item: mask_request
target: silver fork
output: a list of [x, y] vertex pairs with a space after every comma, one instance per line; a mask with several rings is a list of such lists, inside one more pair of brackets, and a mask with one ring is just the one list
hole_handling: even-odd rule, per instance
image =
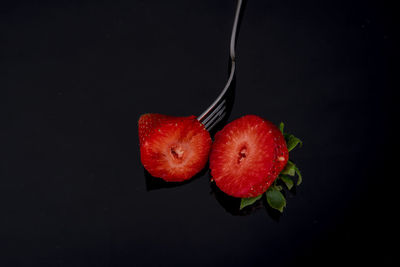
[[222, 91], [216, 99], [197, 119], [199, 121], [203, 124], [208, 131], [212, 130], [227, 114], [227, 96], [229, 92], [233, 90], [232, 86], [235, 73], [235, 50], [236, 36], [240, 14], [242, 6], [242, 0], [238, 0], [236, 8], [234, 21], [231, 35], [230, 44], [230, 58], [231, 60], [229, 77], [227, 82], [225, 86]]

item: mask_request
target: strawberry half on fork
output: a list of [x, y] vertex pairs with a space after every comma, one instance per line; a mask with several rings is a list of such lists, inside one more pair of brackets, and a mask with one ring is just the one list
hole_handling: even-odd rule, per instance
[[167, 116], [167, 115], [147, 113], [141, 116], [138, 123], [141, 159], [143, 166], [152, 176], [160, 178], [168, 182], [181, 182], [189, 179], [202, 170], [207, 163], [212, 141], [209, 133], [199, 121], [198, 122], [195, 116], [181, 117]]

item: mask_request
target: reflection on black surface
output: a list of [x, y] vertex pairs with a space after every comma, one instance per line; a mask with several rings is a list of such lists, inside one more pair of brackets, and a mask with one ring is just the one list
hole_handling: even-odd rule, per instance
[[229, 213], [235, 216], [245, 216], [250, 214], [256, 210], [260, 210], [263, 206], [262, 201], [258, 201], [252, 205], [251, 205], [240, 210], [240, 201], [242, 201], [238, 198], [232, 197], [228, 195], [223, 192], [216, 186], [215, 182], [211, 182], [211, 193], [216, 199], [221, 206]]
[[297, 193], [297, 186], [295, 185], [289, 190], [290, 194], [292, 194], [294, 197]]
[[221, 206], [229, 213], [235, 216], [245, 216], [249, 215], [258, 210], [265, 208], [268, 214], [273, 220], [278, 221], [280, 216], [280, 212], [273, 209], [268, 206], [264, 197], [259, 200], [255, 203], [240, 210], [240, 205], [241, 199], [229, 196], [223, 192], [218, 188], [213, 181], [211, 184], [211, 193], [216, 199]]
[[190, 179], [182, 182], [167, 182], [160, 178], [155, 177], [150, 174], [145, 168], [143, 168], [146, 185], [146, 190], [149, 191], [165, 188], [171, 188], [180, 186], [185, 185], [205, 175], [205, 174], [208, 170], [208, 163], [200, 172]]
[[[229, 213], [235, 216], [244, 216], [249, 215], [258, 210], [265, 209], [270, 218], [277, 222], [278, 222], [282, 214], [277, 210], [274, 209], [269, 206], [264, 196], [259, 200], [252, 205], [246, 207], [240, 210], [240, 205], [241, 199], [229, 196], [223, 192], [216, 186], [215, 182], [211, 182], [210, 187], [211, 185], [211, 193], [216, 199], [221, 206]], [[285, 192], [281, 192], [284, 194], [285, 196]], [[293, 191], [294, 186], [291, 191]]]
[[[266, 210], [266, 211], [270, 218], [277, 222], [279, 222], [280, 218], [282, 214], [281, 212], [277, 210], [270, 207], [267, 202], [265, 197], [263, 197], [262, 200], [264, 206]], [[285, 192], [282, 192], [285, 196], [286, 198]], [[284, 211], [285, 213], [285, 210]]]

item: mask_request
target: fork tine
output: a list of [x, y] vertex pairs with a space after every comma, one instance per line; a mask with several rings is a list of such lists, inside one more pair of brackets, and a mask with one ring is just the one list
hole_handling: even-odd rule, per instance
[[208, 130], [209, 131], [223, 119], [227, 113], [225, 111], [213, 124], [205, 128]]
[[215, 116], [211, 118], [208, 122], [204, 124], [206, 129], [210, 129], [213, 128], [208, 126], [213, 125], [213, 122], [216, 120], [220, 119], [223, 113], [224, 115], [226, 108], [225, 104], [215, 115]]
[[213, 116], [215, 109], [219, 107], [220, 106], [217, 106], [220, 101], [222, 100], [221, 104], [226, 102], [225, 96], [226, 98], [227, 92], [230, 88], [231, 87], [235, 71], [235, 63], [236, 62], [232, 61], [230, 75], [228, 80], [223, 90], [217, 98], [208, 109], [204, 112], [197, 118], [200, 122], [204, 124], [206, 122]]
[[216, 113], [225, 105], [226, 100], [224, 98], [221, 103], [215, 108], [214, 109], [205, 119], [201, 121], [203, 124], [207, 124], [207, 123], [215, 114]]

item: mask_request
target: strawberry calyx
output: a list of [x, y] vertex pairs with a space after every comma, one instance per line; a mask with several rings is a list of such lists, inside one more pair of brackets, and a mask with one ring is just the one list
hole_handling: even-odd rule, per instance
[[[257, 196], [248, 198], [241, 198], [240, 209], [242, 209], [253, 204], [262, 198], [263, 195], [265, 195], [268, 205], [272, 208], [282, 212], [286, 205], [286, 200], [284, 196], [281, 192], [284, 188], [278, 183], [284, 184], [290, 191], [294, 185], [293, 177], [297, 175], [297, 179], [296, 186], [299, 186], [302, 182], [302, 177], [301, 173], [299, 169], [293, 162], [288, 160], [285, 166], [276, 179], [265, 192]], [[291, 134], [285, 133], [284, 130], [284, 123], [280, 122], [279, 128], [283, 135], [289, 152], [298, 146], [301, 147], [303, 143], [300, 139]]]

